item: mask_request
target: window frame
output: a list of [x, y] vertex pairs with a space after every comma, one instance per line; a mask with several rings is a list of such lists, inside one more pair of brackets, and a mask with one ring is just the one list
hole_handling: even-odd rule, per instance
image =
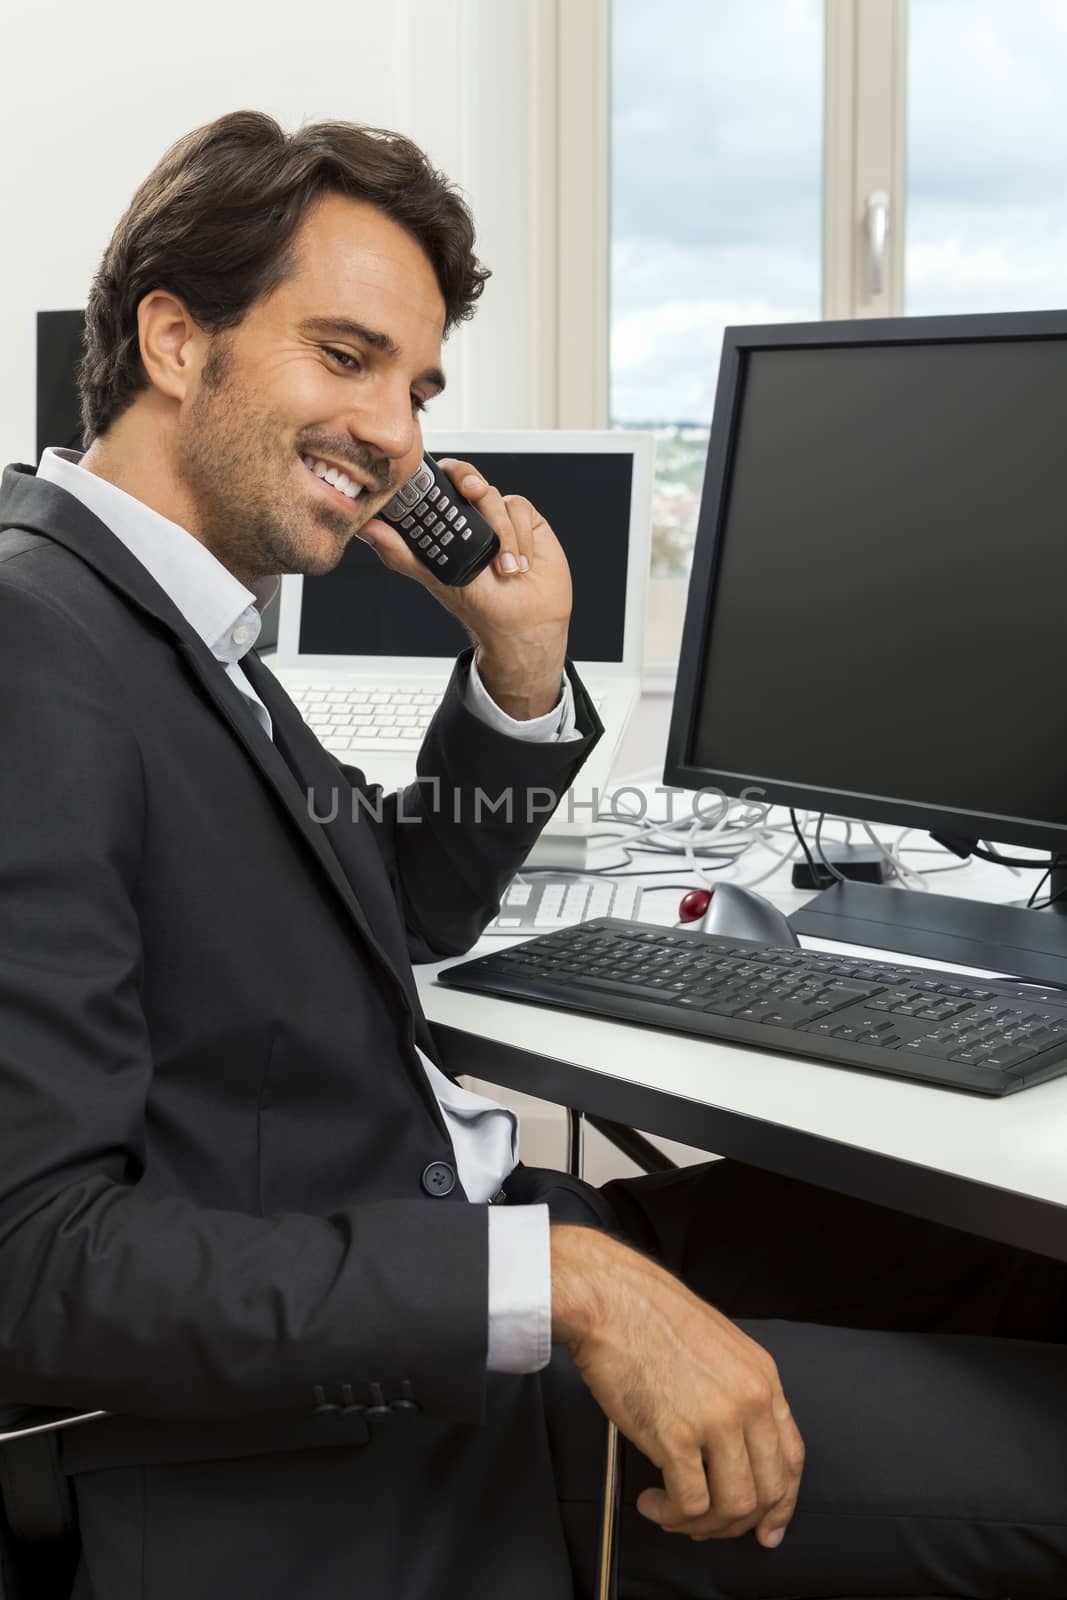
[[[907, 30], [907, 0], [824, 0], [824, 111], [822, 308], [824, 319], [898, 315], [903, 305]], [[554, 81], [542, 91], [555, 101], [556, 265], [546, 291], [555, 309], [556, 337], [544, 354], [547, 425], [572, 428], [608, 426], [610, 369], [610, 160], [611, 115], [610, 0], [550, 0]], [[881, 293], [872, 291], [871, 237], [867, 225], [868, 196], [880, 189], [888, 196], [888, 232]], [[645, 665], [645, 691], [673, 693], [677, 658]]]

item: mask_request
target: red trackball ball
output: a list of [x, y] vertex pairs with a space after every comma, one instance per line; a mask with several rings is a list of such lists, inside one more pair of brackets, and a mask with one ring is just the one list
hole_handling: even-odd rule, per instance
[[712, 891], [705, 889], [695, 889], [687, 893], [680, 902], [679, 909], [679, 920], [683, 922], [690, 922], [698, 920], [703, 917], [707, 910], [712, 897]]

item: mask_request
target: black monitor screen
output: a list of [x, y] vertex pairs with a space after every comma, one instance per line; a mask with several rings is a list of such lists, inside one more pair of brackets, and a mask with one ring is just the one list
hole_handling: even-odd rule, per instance
[[84, 314], [79, 310], [41, 312], [37, 313], [37, 372], [36, 393], [37, 457], [39, 461], [44, 449], [52, 445], [82, 451], [82, 427], [76, 377], [82, 353]]
[[815, 791], [822, 809], [871, 818], [912, 820], [907, 808], [990, 820], [990, 837], [1026, 842], [1019, 829], [992, 827], [992, 818], [1067, 827], [1067, 703], [1063, 691], [1063, 609], [1067, 586], [1067, 337], [980, 341], [850, 344], [749, 350], [742, 356], [731, 460], [715, 504], [703, 506], [700, 538], [715, 544], [710, 613], [695, 669], [688, 756], [691, 769]]
[[[631, 453], [476, 452], [465, 455], [501, 493], [523, 495], [542, 513], [563, 545], [571, 570], [575, 600], [568, 648], [575, 660], [621, 662], [623, 655], [633, 464]], [[464, 628], [421, 587], [387, 570], [367, 546], [353, 538], [336, 568], [324, 577], [304, 579], [299, 642], [301, 653], [429, 657], [454, 655], [469, 643]]]

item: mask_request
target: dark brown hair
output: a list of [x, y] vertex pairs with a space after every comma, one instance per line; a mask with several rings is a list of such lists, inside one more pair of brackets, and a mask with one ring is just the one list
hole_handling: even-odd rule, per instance
[[230, 113], [180, 138], [141, 184], [115, 230], [93, 282], [86, 311], [84, 352], [78, 375], [85, 445], [106, 431], [148, 383], [139, 352], [137, 308], [144, 295], [161, 288], [180, 298], [198, 325], [211, 333], [237, 325], [256, 301], [274, 291], [292, 270], [291, 241], [308, 210], [326, 194], [337, 193], [374, 205], [416, 239], [434, 269], [446, 308], [445, 332], [472, 315], [489, 273], [473, 254], [475, 233], [471, 212], [458, 192], [411, 141], [399, 134], [347, 122], [316, 122], [287, 135], [273, 118], [255, 111]]

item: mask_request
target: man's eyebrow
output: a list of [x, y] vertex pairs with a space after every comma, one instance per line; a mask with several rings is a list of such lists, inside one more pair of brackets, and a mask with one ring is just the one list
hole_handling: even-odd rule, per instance
[[[399, 348], [387, 334], [370, 328], [353, 319], [345, 317], [314, 317], [303, 320], [298, 328], [300, 332], [309, 336], [338, 337], [356, 339], [387, 356], [396, 358], [400, 353]], [[440, 393], [447, 386], [443, 371], [438, 367], [431, 367], [420, 375], [419, 381], [430, 382]]]

